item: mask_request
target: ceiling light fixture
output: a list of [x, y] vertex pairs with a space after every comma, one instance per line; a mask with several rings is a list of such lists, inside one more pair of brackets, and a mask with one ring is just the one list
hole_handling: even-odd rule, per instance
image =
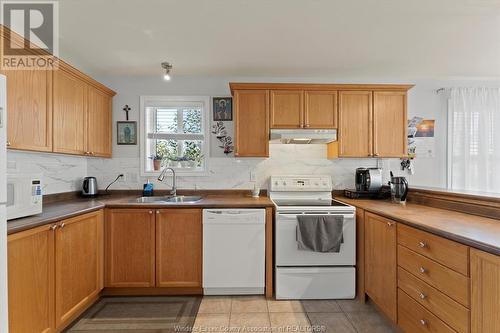
[[162, 68], [165, 69], [164, 80], [169, 81], [171, 80], [171, 76], [170, 73], [172, 69], [173, 66], [168, 62], [162, 62], [161, 65]]

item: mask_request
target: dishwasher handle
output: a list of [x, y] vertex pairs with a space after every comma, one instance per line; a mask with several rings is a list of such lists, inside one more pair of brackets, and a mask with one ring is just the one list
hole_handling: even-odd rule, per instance
[[204, 210], [203, 219], [203, 224], [211, 224], [215, 225], [228, 224], [265, 224], [265, 214], [264, 210], [252, 210]]

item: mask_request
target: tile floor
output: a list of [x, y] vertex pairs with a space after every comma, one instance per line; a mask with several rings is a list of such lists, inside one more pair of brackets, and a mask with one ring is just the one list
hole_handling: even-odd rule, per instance
[[266, 300], [263, 296], [205, 296], [202, 301], [193, 328], [193, 332], [207, 332], [211, 333], [224, 332], [236, 333], [241, 332], [293, 332], [297, 333], [304, 332], [311, 332], [311, 327], [317, 332], [335, 333], [354, 332], [386, 333], [397, 332], [390, 323], [369, 304], [363, 304], [355, 300], [337, 300], [287, 301]]

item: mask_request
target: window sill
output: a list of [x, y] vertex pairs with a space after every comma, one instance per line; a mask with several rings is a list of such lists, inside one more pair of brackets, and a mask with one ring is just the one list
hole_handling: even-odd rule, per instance
[[[178, 176], [205, 177], [209, 175], [208, 169], [207, 168], [203, 169], [199, 169], [193, 168], [194, 169], [182, 168], [177, 168], [173, 167], [177, 177]], [[141, 172], [141, 176], [144, 177], [156, 177], [160, 175], [163, 169], [163, 167], [161, 170], [155, 171], [145, 171]], [[169, 174], [171, 173], [167, 173], [167, 177]]]

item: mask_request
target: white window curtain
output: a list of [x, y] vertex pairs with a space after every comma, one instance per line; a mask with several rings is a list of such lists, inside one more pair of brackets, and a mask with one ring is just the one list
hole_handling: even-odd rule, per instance
[[500, 193], [500, 146], [500, 88], [454, 88], [450, 90], [449, 109], [449, 140], [448, 167], [449, 171], [448, 184], [450, 189]]

